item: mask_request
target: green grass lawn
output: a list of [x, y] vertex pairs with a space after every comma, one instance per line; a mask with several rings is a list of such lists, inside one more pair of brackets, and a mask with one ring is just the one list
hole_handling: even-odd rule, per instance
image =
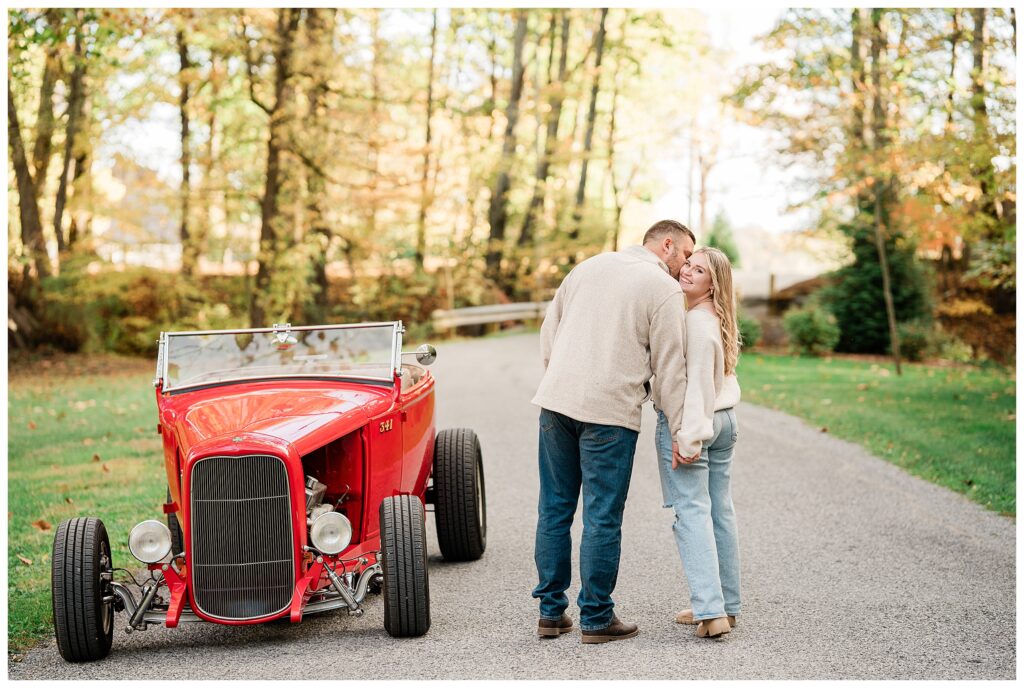
[[50, 561], [54, 532], [62, 519], [91, 515], [101, 517], [108, 529], [115, 565], [132, 569], [141, 567], [126, 549], [129, 529], [144, 518], [161, 518], [166, 486], [160, 438], [156, 433], [156, 405], [152, 384], [152, 363], [128, 359], [116, 361], [98, 374], [75, 378], [33, 367], [33, 375], [14, 370], [9, 381], [8, 498], [8, 586], [9, 652], [20, 651], [52, 632], [50, 589]]
[[838, 437], [861, 444], [874, 454], [923, 478], [956, 491], [999, 513], [1015, 517], [1015, 374], [1011, 370], [995, 368], [939, 367], [914, 364], [903, 366], [903, 376], [897, 376], [892, 365], [831, 358], [824, 359], [755, 354], [744, 354], [738, 369], [744, 401], [771, 407], [800, 417]]

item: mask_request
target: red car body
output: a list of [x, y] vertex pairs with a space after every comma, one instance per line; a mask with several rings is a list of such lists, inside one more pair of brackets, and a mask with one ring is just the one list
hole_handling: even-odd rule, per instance
[[384, 629], [393, 637], [423, 636], [431, 625], [424, 505], [433, 504], [439, 549], [447, 561], [472, 561], [482, 557], [487, 543], [482, 453], [475, 433], [466, 427], [434, 431], [435, 380], [424, 367], [434, 361], [437, 351], [425, 344], [413, 352], [402, 352], [403, 324], [396, 322], [162, 333], [154, 382], [167, 483], [166, 524], [150, 517], [134, 527], [128, 537], [129, 551], [150, 569], [150, 577], [139, 585], [139, 598], [115, 572], [108, 534], [101, 518], [81, 517], [62, 521], [55, 534], [51, 570], [55, 635], [60, 654], [69, 661], [96, 661], [110, 653], [115, 612], [128, 614], [127, 632], [188, 621], [204, 621], [233, 625], [260, 623], [283, 617], [298, 623], [304, 614], [342, 609], [361, 617], [367, 592], [383, 592]]
[[172, 501], [164, 509], [180, 518], [186, 553], [192, 551], [191, 509], [186, 495], [191, 494], [190, 476], [197, 461], [213, 456], [273, 455], [281, 459], [287, 469], [292, 503], [296, 587], [290, 608], [270, 615], [240, 620], [226, 619], [204, 613], [195, 599], [187, 564], [177, 586], [173, 585], [166, 626], [175, 627], [187, 593], [191, 609], [204, 620], [233, 624], [261, 623], [290, 613], [293, 622], [301, 619], [303, 606], [313, 592], [331, 585], [325, 570], [304, 552], [307, 542], [304, 476], [314, 474], [327, 486], [326, 501], [348, 494], [341, 510], [353, 524], [353, 542], [332, 560], [364, 560], [345, 571], [357, 573], [375, 562], [380, 546], [380, 527], [377, 506], [386, 497], [407, 493], [425, 501], [434, 448], [434, 377], [426, 369], [415, 385], [403, 388], [396, 376], [394, 387], [339, 381], [301, 380], [245, 382], [177, 393], [156, 392], [166, 471]]

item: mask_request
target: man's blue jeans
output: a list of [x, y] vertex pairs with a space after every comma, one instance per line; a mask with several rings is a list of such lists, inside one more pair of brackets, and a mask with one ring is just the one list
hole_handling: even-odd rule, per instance
[[569, 604], [565, 592], [571, 581], [571, 528], [582, 487], [583, 499], [583, 532], [580, 548], [581, 589], [577, 601], [580, 608], [580, 627], [585, 630], [604, 629], [611, 623], [614, 605], [611, 598], [617, 579], [620, 555], [622, 517], [631, 475], [638, 433], [627, 428], [578, 421], [543, 408], [540, 415], [539, 452], [540, 492], [535, 551], [539, 582], [532, 595], [540, 600], [540, 618], [558, 620]]

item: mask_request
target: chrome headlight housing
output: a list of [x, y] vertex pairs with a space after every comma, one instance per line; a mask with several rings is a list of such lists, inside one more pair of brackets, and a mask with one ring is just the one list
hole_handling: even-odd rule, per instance
[[310, 529], [310, 539], [315, 547], [323, 554], [336, 555], [346, 548], [352, 540], [352, 524], [343, 514], [333, 511], [319, 515], [314, 521]]
[[170, 553], [172, 543], [170, 531], [164, 523], [156, 520], [146, 520], [136, 525], [130, 533], [128, 545], [133, 556], [143, 563], [150, 564], [159, 562], [167, 557]]

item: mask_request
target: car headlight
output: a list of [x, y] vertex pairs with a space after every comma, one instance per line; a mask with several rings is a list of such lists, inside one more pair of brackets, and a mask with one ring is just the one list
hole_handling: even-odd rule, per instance
[[332, 511], [323, 514], [316, 518], [310, 530], [310, 538], [314, 546], [322, 553], [330, 555], [339, 554], [352, 540], [352, 527], [350, 521], [343, 514]]
[[164, 559], [170, 552], [172, 542], [170, 531], [164, 523], [156, 520], [146, 520], [136, 525], [132, 530], [129, 537], [129, 548], [133, 556], [142, 562], [148, 564], [156, 563]]

